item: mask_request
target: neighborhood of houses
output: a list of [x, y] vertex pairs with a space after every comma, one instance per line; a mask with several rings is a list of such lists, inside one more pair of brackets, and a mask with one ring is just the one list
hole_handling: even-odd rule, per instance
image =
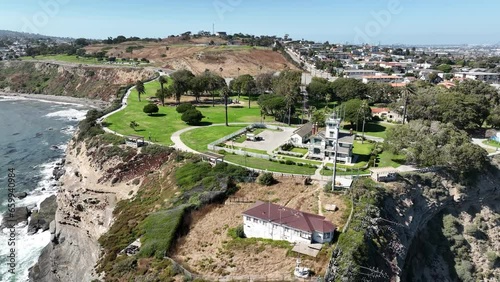
[[500, 65], [493, 66], [489, 68], [454, 67], [450, 70], [445, 71], [434, 69], [435, 65], [419, 58], [419, 56], [426, 55], [435, 58], [455, 58], [465, 60], [474, 60], [475, 58], [496, 56], [500, 56], [500, 48], [479, 46], [422, 47], [409, 49], [402, 46], [386, 47], [366, 45], [359, 46], [339, 45], [332, 45], [299, 41], [286, 43], [287, 51], [299, 60], [308, 70], [321, 76], [322, 70], [319, 66], [331, 65], [327, 72], [335, 75], [324, 77], [333, 80], [337, 77], [355, 78], [361, 80], [365, 83], [388, 83], [395, 87], [401, 87], [417, 79], [429, 81], [449, 88], [456, 83], [468, 79], [482, 81], [493, 85], [498, 88], [500, 87]]

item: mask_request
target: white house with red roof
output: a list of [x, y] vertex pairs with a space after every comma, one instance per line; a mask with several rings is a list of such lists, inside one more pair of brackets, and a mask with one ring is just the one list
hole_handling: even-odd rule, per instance
[[286, 207], [267, 202], [262, 202], [258, 201], [253, 207], [243, 212], [244, 232], [247, 238], [262, 238], [276, 240], [284, 240], [293, 243], [327, 243], [332, 241], [336, 227], [334, 224], [325, 219], [325, 217], [296, 210]]

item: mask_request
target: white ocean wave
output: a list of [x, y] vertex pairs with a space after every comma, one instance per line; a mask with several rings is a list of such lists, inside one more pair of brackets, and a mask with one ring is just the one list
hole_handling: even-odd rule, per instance
[[85, 119], [85, 118], [87, 111], [85, 110], [68, 109], [66, 110], [62, 110], [47, 114], [46, 117], [54, 117], [61, 118], [69, 120], [79, 121]]
[[66, 127], [65, 127], [61, 129], [61, 133], [72, 136], [74, 133], [76, 129], [75, 126], [71, 125]]

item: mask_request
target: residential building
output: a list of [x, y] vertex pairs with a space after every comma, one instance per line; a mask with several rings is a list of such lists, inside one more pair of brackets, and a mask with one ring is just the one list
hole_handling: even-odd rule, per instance
[[324, 160], [328, 158], [331, 159], [335, 158], [335, 153], [337, 150], [337, 160], [348, 164], [352, 163], [352, 150], [354, 142], [354, 135], [340, 132], [340, 125], [343, 120], [334, 113], [326, 118], [326, 127], [325, 132], [319, 132], [311, 137], [309, 143], [308, 158]]
[[284, 240], [293, 243], [304, 243], [308, 244], [315, 243], [327, 243], [332, 241], [336, 227], [335, 225], [325, 219], [325, 217], [297, 210], [267, 202], [262, 202], [258, 201], [253, 207], [243, 212], [244, 232], [247, 238], [260, 238], [276, 240]]
[[359, 70], [353, 69], [355, 70], [343, 70], [343, 73], [346, 78], [353, 78], [362, 79], [364, 75], [365, 76], [372, 76], [376, 75], [377, 72], [374, 70]]
[[314, 126], [316, 126], [312, 123], [310, 122], [302, 126], [293, 132], [293, 134], [290, 139], [290, 143], [297, 145], [301, 145], [306, 143], [314, 132]]
[[404, 82], [404, 78], [399, 76], [391, 75], [372, 75], [370, 76], [363, 76], [362, 79], [363, 83], [367, 84], [367, 83], [371, 82], [380, 83], [400, 83]]
[[455, 77], [458, 78], [476, 80], [482, 81], [488, 83], [493, 83], [500, 82], [500, 73], [496, 73], [478, 72], [459, 72], [455, 74]]
[[402, 122], [403, 120], [403, 116], [394, 111], [392, 111], [388, 108], [371, 108], [371, 112], [373, 117], [377, 117], [383, 120], [385, 120], [395, 122]]

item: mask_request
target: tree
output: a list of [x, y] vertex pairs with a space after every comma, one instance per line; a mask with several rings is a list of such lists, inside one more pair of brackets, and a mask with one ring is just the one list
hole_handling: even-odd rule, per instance
[[139, 125], [137, 122], [133, 121], [131, 121], [129, 126], [135, 131], [136, 131], [136, 127], [140, 126]]
[[228, 87], [226, 86], [221, 89], [222, 96], [223, 95], [225, 107], [225, 125], [228, 126], [228, 97], [230, 93], [230, 91]]
[[300, 86], [302, 73], [299, 71], [288, 70], [288, 69], [281, 72], [279, 76], [275, 81], [273, 85], [273, 88], [276, 94], [284, 97], [285, 99], [286, 107], [288, 111], [288, 125], [292, 124], [291, 123], [291, 119], [292, 109], [297, 101], [300, 91]]
[[222, 89], [226, 84], [225, 79], [220, 76], [212, 72], [206, 71], [203, 75], [205, 76], [206, 84], [205, 83], [206, 89], [206, 91], [210, 92], [212, 96], [213, 103], [213, 107], [215, 107], [215, 92], [218, 90]]
[[191, 84], [191, 80], [195, 77], [193, 73], [191, 71], [187, 70], [179, 70], [171, 74], [172, 80], [173, 78], [173, 83], [172, 85], [174, 93], [177, 103], [180, 103], [181, 97], [181, 96], [186, 94], [191, 88], [192, 82]]
[[272, 173], [264, 173], [258, 177], [258, 183], [265, 186], [269, 186], [273, 185], [277, 182], [275, 178], [274, 178]]
[[181, 120], [185, 122], [190, 125], [199, 125], [201, 121], [204, 117], [200, 111], [196, 109], [191, 109], [184, 112], [181, 117]]
[[141, 95], [144, 94], [145, 94], [145, 90], [144, 83], [142, 81], [138, 80], [136, 83], [136, 89], [138, 93], [138, 95], [139, 103], [141, 100]]
[[241, 93], [243, 93], [247, 95], [249, 100], [249, 107], [250, 109], [251, 95], [256, 92], [258, 92], [256, 90], [257, 86], [255, 80], [251, 75], [247, 74], [243, 75], [242, 75], [231, 81], [230, 86], [231, 90], [238, 93], [238, 97], [239, 99]]
[[208, 82], [207, 77], [204, 75], [198, 75], [191, 79], [191, 91], [195, 97], [196, 101], [199, 102], [199, 99], [202, 93], [207, 90], [208, 86], [207, 87]]
[[415, 120], [405, 125], [389, 128], [387, 132], [387, 136], [385, 143], [387, 149], [396, 154], [405, 154], [407, 161], [421, 167], [438, 166], [448, 168], [450, 172], [455, 173], [462, 179], [475, 174], [484, 170], [488, 163], [486, 151], [480, 147], [470, 142], [469, 137], [466, 132], [457, 128], [451, 124], [447, 124], [434, 121]]
[[256, 82], [256, 86], [258, 90], [261, 94], [266, 92], [267, 91], [271, 90], [273, 83], [273, 77], [274, 75], [271, 71], [270, 73], [266, 73], [260, 74], [256, 77], [255, 82]]
[[452, 67], [450, 65], [446, 64], [442, 64], [438, 66], [437, 65], [437, 69], [445, 73], [450, 73], [452, 71]]
[[330, 84], [336, 96], [340, 98], [341, 101], [346, 101], [357, 98], [361, 99], [365, 97], [367, 93], [367, 86], [361, 81], [357, 79], [351, 78], [339, 78]]
[[173, 93], [173, 89], [172, 85], [171, 85], [166, 88], [158, 89], [156, 93], [156, 97], [161, 100], [163, 107], [164, 105], [164, 99], [172, 97]]
[[306, 88], [308, 95], [308, 96], [311, 100], [318, 101], [326, 101], [327, 96], [329, 95], [331, 101], [334, 94], [329, 81], [328, 80], [323, 78], [313, 77], [311, 82]]
[[163, 107], [164, 105], [164, 101], [166, 94], [164, 90], [164, 84], [168, 82], [167, 81], [164, 76], [159, 76], [158, 80], [160, 84], [160, 97], [158, 97], [161, 101]]
[[350, 122], [352, 126], [353, 124], [360, 125], [364, 120], [371, 120], [371, 110], [368, 106], [366, 100], [352, 99], [342, 104], [343, 109], [345, 112], [345, 121]]
[[283, 121], [286, 114], [286, 110], [285, 97], [274, 94], [264, 94], [259, 97], [258, 102], [259, 105], [263, 114], [266, 115], [274, 116], [276, 120]]
[[158, 105], [150, 103], [146, 105], [145, 105], [143, 109], [143, 112], [148, 114], [150, 116], [155, 113], [158, 113], [159, 111]]
[[413, 95], [414, 91], [412, 87], [409, 85], [405, 85], [402, 90], [401, 92], [403, 101], [404, 101], [403, 120], [403, 124], [404, 124], [407, 118], [407, 109], [408, 101], [411, 95]]

